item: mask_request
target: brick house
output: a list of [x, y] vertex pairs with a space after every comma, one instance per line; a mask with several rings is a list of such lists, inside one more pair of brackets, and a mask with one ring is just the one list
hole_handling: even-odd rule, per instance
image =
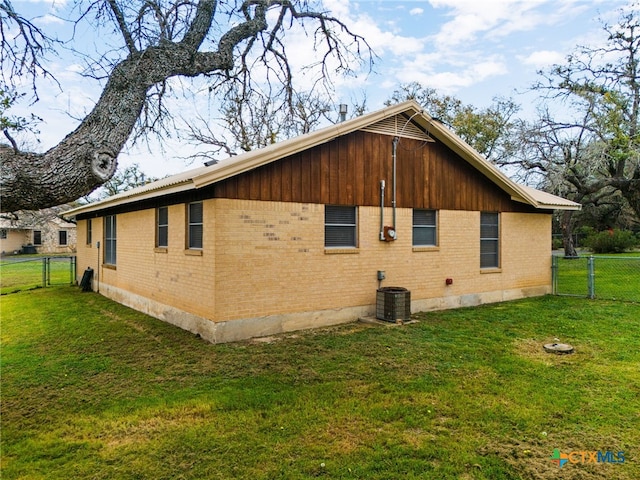
[[55, 254], [74, 253], [76, 245], [76, 224], [65, 221], [60, 216], [66, 208], [55, 207], [38, 211], [19, 211], [14, 213], [2, 214], [0, 218], [0, 252], [2, 256], [23, 253]]
[[78, 223], [77, 263], [80, 276], [87, 267], [94, 269], [94, 289], [111, 298], [217, 343], [350, 321], [375, 313], [378, 287], [397, 286], [410, 290], [412, 312], [475, 305], [550, 293], [551, 285], [551, 220], [553, 209], [580, 209], [578, 204], [513, 182], [447, 128], [424, 113], [416, 102], [409, 101], [201, 168], [197, 168], [68, 212]]

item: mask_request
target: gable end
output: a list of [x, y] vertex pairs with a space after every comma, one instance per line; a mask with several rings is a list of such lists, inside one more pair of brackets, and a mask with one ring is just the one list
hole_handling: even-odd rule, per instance
[[420, 126], [412, 121], [411, 118], [404, 115], [395, 115], [363, 128], [360, 130], [367, 132], [400, 137], [407, 138], [429, 142], [434, 142], [429, 133]]

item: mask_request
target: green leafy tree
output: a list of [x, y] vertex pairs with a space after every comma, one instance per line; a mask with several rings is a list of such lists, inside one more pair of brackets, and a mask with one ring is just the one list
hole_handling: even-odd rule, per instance
[[[549, 71], [541, 72], [541, 79], [533, 88], [542, 94], [543, 103], [537, 121], [521, 124], [519, 153], [502, 164], [521, 168], [528, 174], [538, 178], [543, 188], [588, 206], [607, 205], [621, 198], [640, 219], [640, 56], [640, 23], [637, 11], [621, 13], [617, 25], [603, 25], [607, 43], [602, 47], [581, 47], [568, 56], [564, 64], [553, 66]], [[561, 226], [565, 242], [565, 254], [571, 256], [576, 254], [572, 241], [572, 232], [577, 214], [573, 212], [562, 212]]]

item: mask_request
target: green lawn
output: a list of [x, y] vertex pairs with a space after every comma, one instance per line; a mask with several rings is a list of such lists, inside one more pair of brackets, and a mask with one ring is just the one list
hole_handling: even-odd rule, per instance
[[47, 268], [47, 273], [43, 282], [43, 271], [45, 268], [43, 265], [43, 257], [39, 256], [22, 256], [3, 259], [0, 262], [0, 294], [12, 293], [22, 290], [28, 290], [42, 287], [46, 284], [59, 285], [67, 284], [68, 286], [72, 281], [72, 277], [69, 257], [59, 257], [51, 256]]
[[[2, 479], [304, 479], [312, 477], [354, 479], [640, 479], [640, 307], [636, 304], [561, 297], [544, 297], [488, 306], [416, 315], [417, 322], [401, 326], [348, 325], [281, 336], [274, 341], [213, 345], [179, 329], [75, 287], [54, 287], [2, 296]], [[624, 463], [570, 463], [560, 469], [550, 458], [555, 448], [563, 453], [601, 451], [624, 452]], [[556, 339], [573, 344], [576, 354], [561, 356], [543, 353], [542, 345]]]
[[[612, 255], [593, 255], [595, 268], [595, 292], [596, 298], [605, 299], [622, 299], [630, 301], [640, 302], [640, 252]], [[578, 258], [568, 259], [561, 257], [557, 257], [558, 267], [558, 293], [563, 294], [584, 296], [588, 295], [588, 269], [587, 265], [590, 254], [584, 254]]]

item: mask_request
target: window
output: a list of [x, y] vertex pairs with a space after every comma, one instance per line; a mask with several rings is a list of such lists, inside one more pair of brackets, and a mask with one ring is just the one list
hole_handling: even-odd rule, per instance
[[39, 230], [34, 230], [33, 233], [33, 245], [42, 245], [42, 232]]
[[66, 246], [67, 244], [67, 231], [62, 230], [58, 232], [59, 240], [59, 245], [62, 246]]
[[188, 234], [187, 245], [188, 249], [203, 249], [203, 202], [188, 203]]
[[157, 222], [156, 233], [156, 247], [161, 247], [165, 248], [168, 247], [168, 207], [157, 207], [156, 218]]
[[480, 264], [481, 268], [498, 268], [500, 264], [499, 261], [499, 214], [496, 212], [481, 212], [480, 240]]
[[87, 219], [86, 228], [86, 244], [91, 246], [92, 242], [92, 219]]
[[5, 229], [0, 229], [0, 239], [7, 239], [7, 230]]
[[413, 209], [413, 246], [437, 246], [437, 216], [435, 210], [421, 210]]
[[356, 207], [350, 206], [325, 206], [325, 247], [357, 247], [356, 224]]
[[115, 265], [116, 263], [116, 215], [109, 215], [105, 217], [104, 238], [104, 264]]

